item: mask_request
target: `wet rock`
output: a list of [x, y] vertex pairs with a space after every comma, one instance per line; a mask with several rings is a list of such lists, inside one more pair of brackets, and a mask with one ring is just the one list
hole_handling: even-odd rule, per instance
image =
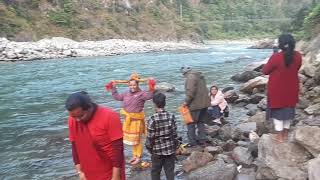
[[227, 87], [222, 89], [222, 93], [224, 93], [231, 90], [234, 90], [234, 87]]
[[192, 152], [190, 156], [185, 160], [182, 163], [183, 169], [185, 172], [189, 172], [193, 170], [204, 166], [213, 159], [213, 157], [210, 153], [206, 152]]
[[249, 103], [253, 104], [257, 104], [263, 99], [266, 97], [264, 94], [253, 94], [255, 95], [251, 95], [249, 98]]
[[236, 164], [245, 165], [251, 165], [252, 161], [253, 163], [253, 158], [250, 151], [247, 148], [238, 146], [239, 147], [234, 148], [232, 154], [233, 159], [238, 163]]
[[169, 83], [165, 82], [160, 82], [162, 83], [158, 83], [156, 86], [156, 89], [162, 92], [174, 92], [175, 90], [175, 86]]
[[224, 96], [225, 100], [229, 103], [234, 103], [239, 97], [239, 96], [235, 90], [230, 90], [226, 92], [225, 91]]
[[224, 141], [226, 141], [230, 139], [232, 139], [232, 129], [230, 125], [225, 125], [218, 130], [219, 138]]
[[239, 141], [238, 140], [237, 145], [243, 147], [248, 147], [250, 144], [250, 142], [244, 141]]
[[223, 149], [224, 151], [228, 152], [233, 150], [237, 145], [232, 139], [227, 140], [229, 141], [223, 143], [220, 145]]
[[259, 76], [263, 74], [262, 73], [255, 71], [245, 71], [245, 72], [238, 74], [235, 75], [230, 78], [233, 80], [239, 82], [246, 82]]
[[313, 159], [308, 162], [308, 176], [309, 180], [319, 180], [320, 174], [320, 156], [316, 157], [318, 158]]
[[231, 156], [231, 155], [222, 154], [218, 154], [216, 157], [217, 160], [221, 160], [226, 163], [231, 164], [235, 164], [235, 163], [232, 157]]
[[212, 137], [213, 137], [217, 136], [219, 131], [220, 127], [216, 125], [212, 126], [210, 126], [206, 125], [205, 128], [206, 134]]
[[268, 79], [264, 77], [262, 77], [260, 76], [250, 80], [241, 86], [240, 91], [250, 94], [251, 94], [254, 88], [260, 89], [258, 90], [260, 91], [264, 91], [266, 89], [266, 85], [268, 81]]
[[234, 164], [228, 164], [221, 160], [218, 160], [214, 162], [211, 162], [207, 165], [204, 167], [198, 169], [188, 175], [187, 179], [190, 180], [234, 180], [235, 177], [237, 173], [236, 165]]
[[320, 153], [320, 143], [316, 143], [314, 142], [319, 142], [320, 138], [320, 128], [315, 126], [299, 126], [294, 132], [294, 140], [304, 147], [315, 157], [317, 157]]
[[278, 178], [272, 169], [266, 166], [259, 166], [256, 174], [256, 179], [259, 180], [277, 180]]
[[301, 165], [306, 162], [310, 159], [310, 154], [304, 150], [301, 146], [290, 142], [278, 143], [273, 140], [270, 135], [265, 134], [260, 138], [258, 146], [259, 152], [258, 159], [264, 164], [272, 170], [276, 176], [280, 178], [301, 180], [305, 180], [307, 177], [307, 173], [301, 170]]
[[205, 148], [204, 147], [204, 152], [207, 152], [213, 155], [215, 155], [220, 153], [224, 150], [219, 146], [209, 146]]

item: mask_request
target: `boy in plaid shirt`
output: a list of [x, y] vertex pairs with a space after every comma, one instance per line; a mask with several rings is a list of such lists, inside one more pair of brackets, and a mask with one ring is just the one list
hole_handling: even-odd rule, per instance
[[152, 165], [151, 174], [152, 180], [160, 180], [160, 175], [163, 166], [166, 176], [167, 180], [174, 180], [175, 153], [178, 148], [179, 144], [177, 133], [177, 128], [174, 115], [164, 110], [166, 102], [166, 96], [161, 93], [156, 93], [153, 98], [153, 102], [156, 109], [156, 113], [151, 116], [148, 120], [148, 128], [147, 126], [148, 132], [146, 142], [146, 146], [147, 150], [151, 153]]

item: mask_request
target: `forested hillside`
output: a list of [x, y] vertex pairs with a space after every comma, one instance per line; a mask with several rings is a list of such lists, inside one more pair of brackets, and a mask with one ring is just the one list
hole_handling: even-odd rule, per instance
[[[228, 39], [248, 37], [264, 37], [278, 34], [283, 31], [297, 31], [302, 37], [307, 33], [301, 33], [304, 28], [314, 29], [314, 22], [319, 20], [317, 13], [319, 9], [313, 8], [320, 2], [316, 0], [202, 0], [0, 0], [0, 36], [17, 41], [36, 40], [47, 37], [60, 36], [71, 38], [77, 40], [97, 40], [115, 38], [146, 40], [190, 40], [199, 41], [202, 39]], [[312, 8], [315, 9], [313, 15], [309, 15]]]

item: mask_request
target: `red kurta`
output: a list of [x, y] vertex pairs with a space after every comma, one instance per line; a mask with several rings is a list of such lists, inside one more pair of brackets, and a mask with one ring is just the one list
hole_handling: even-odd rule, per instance
[[286, 67], [284, 59], [284, 54], [281, 52], [273, 54], [270, 58], [267, 64], [265, 64], [262, 70], [263, 74], [269, 75], [269, 79], [267, 88], [268, 94], [269, 108], [277, 108], [294, 107], [298, 103], [299, 97], [299, 83], [298, 72], [301, 66], [302, 60], [301, 54], [299, 52], [295, 51], [293, 63], [288, 67]]
[[[73, 118], [69, 116], [69, 138], [71, 142], [75, 142], [77, 152], [82, 170], [86, 176], [87, 180], [110, 180], [112, 177], [112, 162], [110, 158], [112, 155], [112, 149], [111, 142], [119, 139], [123, 138], [122, 127], [119, 117], [117, 113], [107, 108], [98, 105], [96, 111], [90, 121], [86, 123], [78, 122]], [[123, 180], [125, 177], [124, 163], [123, 162], [122, 174], [121, 175]]]

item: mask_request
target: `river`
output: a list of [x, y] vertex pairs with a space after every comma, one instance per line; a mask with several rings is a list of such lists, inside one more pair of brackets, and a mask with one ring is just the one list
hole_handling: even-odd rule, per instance
[[[68, 141], [67, 114], [64, 108], [64, 103], [68, 95], [73, 92], [83, 90], [88, 92], [96, 102], [113, 108], [118, 111], [121, 104], [113, 100], [110, 94], [104, 90], [104, 85], [112, 79], [127, 79], [132, 72], [138, 72], [143, 77], [153, 77], [159, 82], [167, 82], [175, 85], [178, 93], [167, 94], [167, 110], [177, 112], [177, 108], [183, 101], [184, 96], [183, 91], [184, 80], [179, 70], [181, 66], [187, 65], [204, 73], [206, 77], [208, 86], [213, 83], [221, 87], [238, 86], [238, 84], [230, 80], [231, 76], [244, 70], [242, 69], [253, 60], [248, 60], [233, 61], [240, 57], [247, 56], [258, 61], [263, 59], [271, 54], [271, 50], [263, 50], [245, 49], [249, 44], [216, 44], [207, 46], [211, 47], [206, 50], [184, 51], [136, 54], [117, 56], [34, 61], [30, 62], [0, 63], [0, 70], [0, 159], [0, 179], [10, 180], [23, 179], [75, 179], [75, 173], [71, 155], [70, 145]], [[229, 118], [235, 120], [246, 116], [244, 111], [233, 107]], [[181, 121], [180, 117], [177, 113], [178, 120], [178, 134], [186, 139], [186, 128]], [[153, 113], [152, 105], [149, 101], [145, 107], [147, 115]], [[126, 147], [125, 154], [131, 156], [130, 148]], [[127, 87], [120, 86], [118, 91], [124, 91]]]

